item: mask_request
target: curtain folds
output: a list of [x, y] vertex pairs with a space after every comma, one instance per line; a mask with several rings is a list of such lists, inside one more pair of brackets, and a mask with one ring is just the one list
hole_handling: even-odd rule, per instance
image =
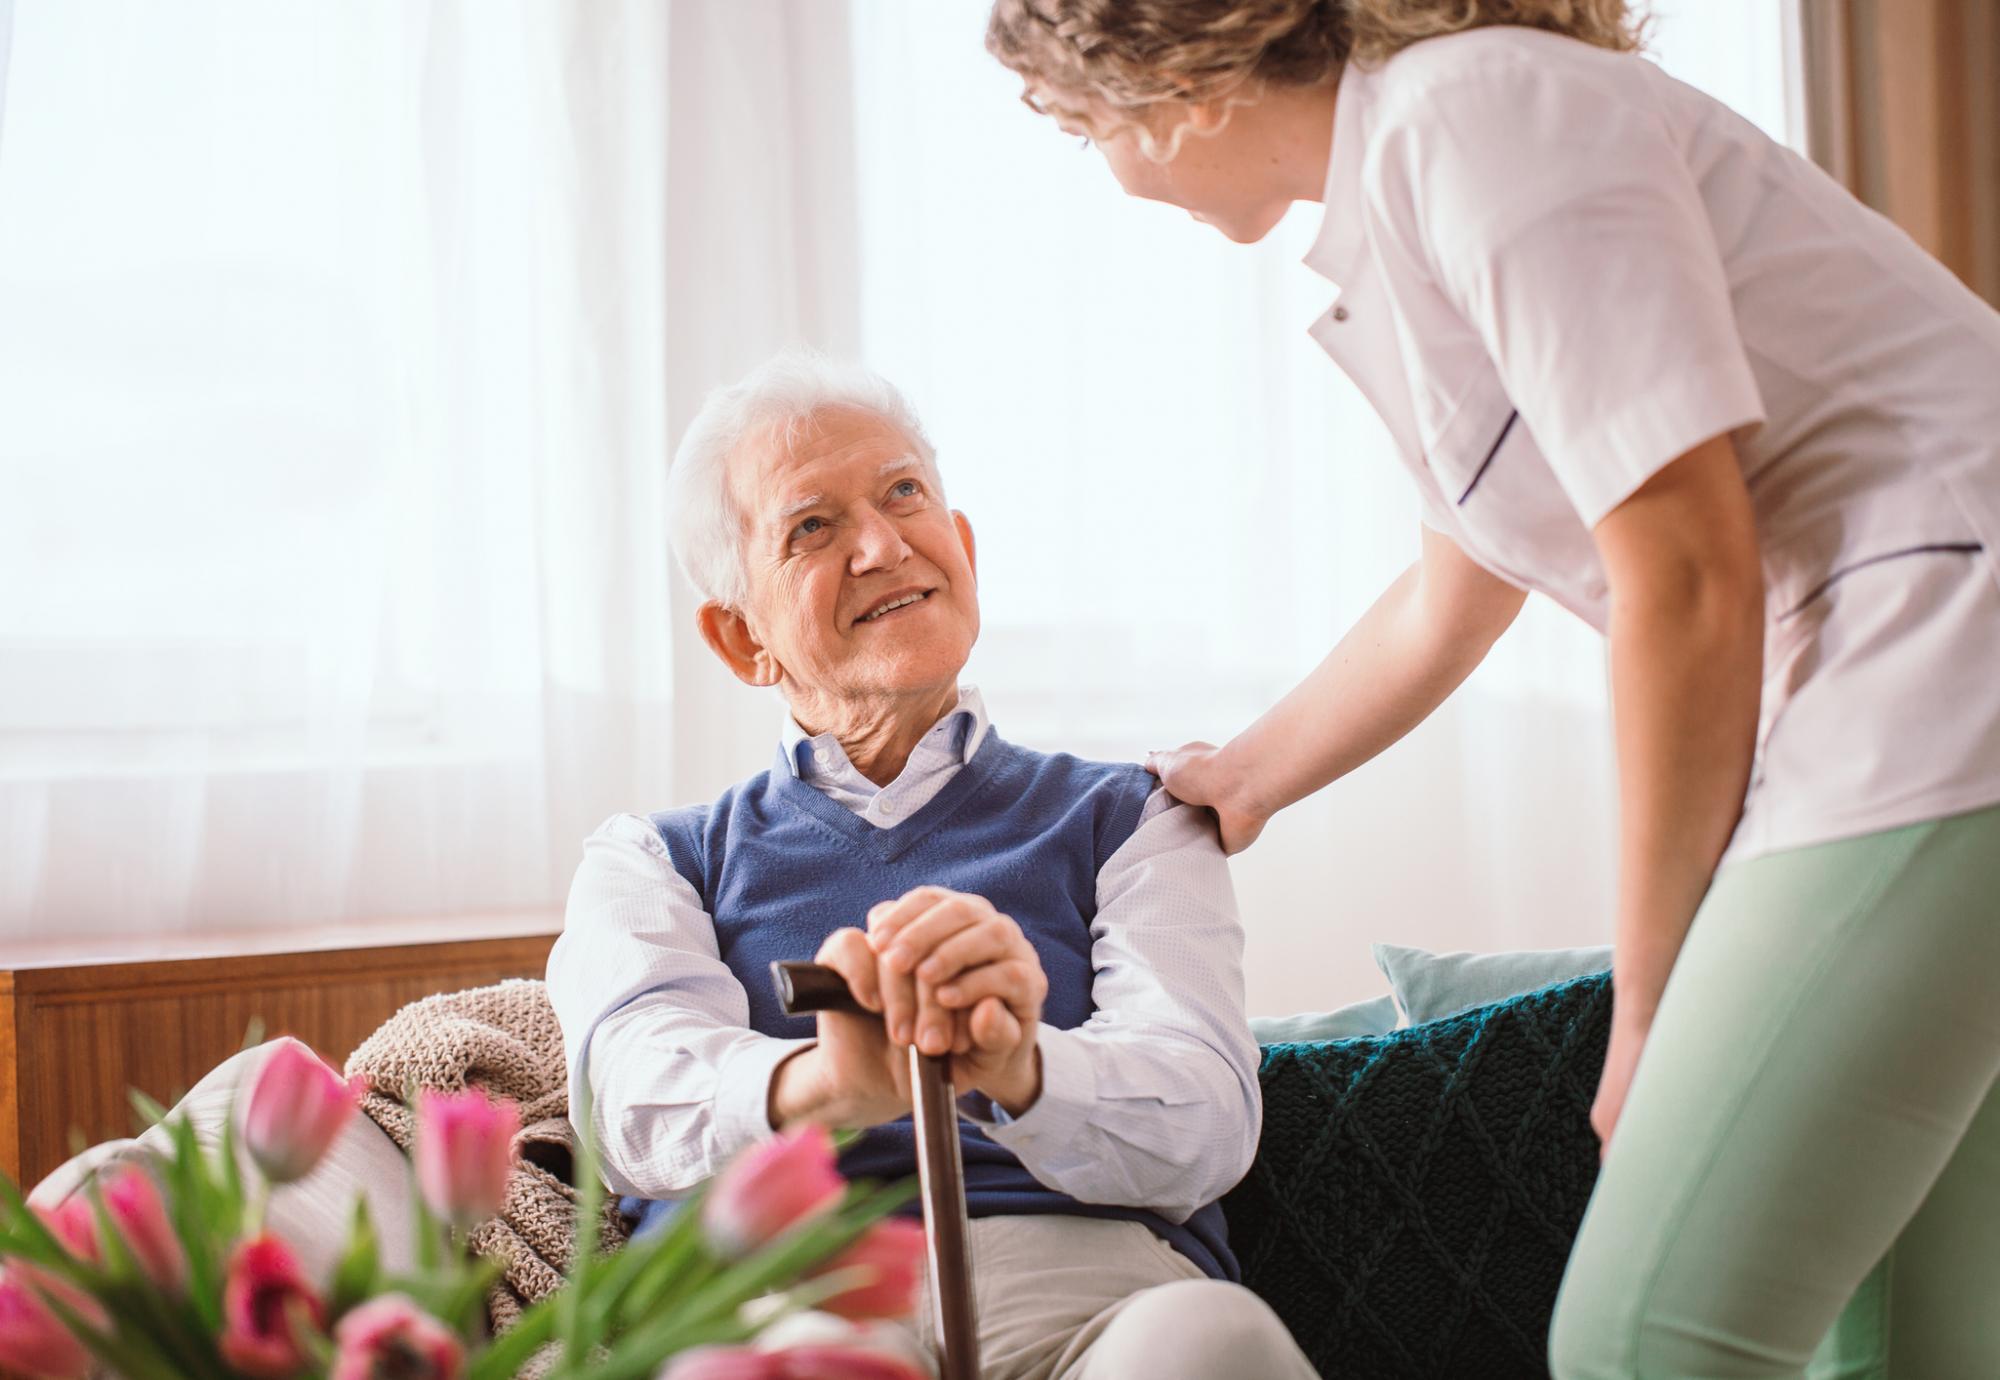
[[[986, 1], [824, 0], [399, 0], [46, 4], [20, 8], [0, 96], [0, 951], [60, 936], [301, 929], [349, 920], [558, 908], [586, 833], [608, 814], [702, 799], [769, 763], [781, 702], [735, 682], [701, 643], [664, 539], [664, 460], [705, 394], [788, 344], [860, 355], [908, 391], [938, 443], [949, 494], [979, 529], [984, 633], [971, 670], [1011, 739], [1110, 757], [1237, 730], [1298, 679], [1417, 551], [1416, 505], [1368, 408], [1303, 334], [1327, 290], [1296, 262], [1317, 221], [1309, 207], [1254, 252], [1118, 191], [1095, 152], [1072, 153], [980, 47]], [[1540, 600], [1460, 696], [1405, 744], [1279, 820], [1235, 870], [1249, 930], [1253, 1008], [1321, 1007], [1380, 989], [1364, 958], [1375, 938], [1452, 948], [1581, 943], [1605, 937], [1611, 888], [1611, 771], [1601, 647]], [[1686, 53], [1747, 50], [1713, 6]], [[1766, 66], [1733, 60], [1716, 78], [1767, 99]]]

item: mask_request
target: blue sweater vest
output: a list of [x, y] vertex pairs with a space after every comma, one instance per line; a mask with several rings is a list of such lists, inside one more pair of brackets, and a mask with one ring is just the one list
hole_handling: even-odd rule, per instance
[[[752, 1028], [776, 1037], [811, 1037], [816, 1023], [781, 1013], [768, 972], [772, 960], [811, 958], [836, 928], [862, 925], [868, 908], [926, 883], [984, 896], [1018, 923], [1036, 950], [1049, 982], [1042, 1021], [1061, 1030], [1082, 1025], [1093, 1012], [1090, 926], [1096, 914], [1096, 873], [1135, 830], [1154, 781], [1141, 767], [1042, 754], [1006, 743], [990, 730], [972, 758], [927, 805], [889, 829], [872, 825], [795, 776], [781, 754], [773, 768], [732, 788], [712, 805], [681, 808], [652, 815], [677, 870], [697, 892], [713, 920], [721, 957], [748, 992]], [[1058, 1213], [1141, 1222], [1215, 1278], [1238, 1278], [1219, 1207], [1210, 1203], [1181, 1225], [1141, 1208], [1082, 1203], [1037, 1181], [1013, 1154], [961, 1119], [959, 1126], [970, 1215]], [[850, 1178], [899, 1179], [916, 1174], [913, 1130], [907, 1118], [869, 1130], [842, 1154], [841, 1168]]]

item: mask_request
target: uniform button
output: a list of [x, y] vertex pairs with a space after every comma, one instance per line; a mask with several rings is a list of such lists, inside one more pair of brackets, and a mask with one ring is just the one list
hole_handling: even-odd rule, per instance
[[1334, 321], [1339, 322], [1343, 322], [1347, 320], [1349, 316], [1348, 309], [1344, 306], [1336, 305], [1332, 310], [1331, 314]]

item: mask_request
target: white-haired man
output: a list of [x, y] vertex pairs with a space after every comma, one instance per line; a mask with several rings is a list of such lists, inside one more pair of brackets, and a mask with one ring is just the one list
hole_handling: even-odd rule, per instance
[[[708, 805], [613, 818], [588, 840], [548, 979], [567, 1045], [573, 1098], [588, 1083], [607, 1179], [621, 1194], [669, 1199], [712, 1175], [731, 1155], [792, 1122], [870, 1129], [842, 1158], [850, 1175], [899, 1179], [915, 1172], [903, 1049], [954, 1054], [985, 1374], [995, 1377], [1310, 1377], [1313, 1371], [1273, 1313], [1238, 1283], [1216, 1200], [1246, 1172], [1259, 1135], [1258, 1053], [1243, 1017], [1240, 928], [1223, 855], [1207, 820], [1162, 792], [1140, 767], [1031, 752], [997, 736], [977, 691], [957, 680], [980, 628], [972, 527], [946, 506], [932, 448], [901, 396], [876, 376], [797, 355], [781, 357], [711, 398], [677, 450], [669, 484], [676, 553], [705, 600], [697, 613], [704, 640], [747, 685], [780, 687], [789, 706], [775, 765]], [[769, 961], [808, 957], [833, 965], [882, 1020], [784, 1017], [768, 984]]]

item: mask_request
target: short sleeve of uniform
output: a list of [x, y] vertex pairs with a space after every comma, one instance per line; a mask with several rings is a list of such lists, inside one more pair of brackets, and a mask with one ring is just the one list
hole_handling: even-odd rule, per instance
[[1478, 333], [1508, 395], [1579, 515], [1590, 528], [1663, 467], [1711, 437], [1761, 423], [1765, 413], [1734, 317], [1725, 269], [1700, 192], [1660, 113], [1650, 105], [1642, 73], [1611, 74], [1618, 64], [1536, 63], [1512, 52], [1488, 51], [1484, 63], [1435, 72], [1386, 114], [1367, 179], [1373, 212], [1411, 259], [1425, 261], [1446, 298]]

